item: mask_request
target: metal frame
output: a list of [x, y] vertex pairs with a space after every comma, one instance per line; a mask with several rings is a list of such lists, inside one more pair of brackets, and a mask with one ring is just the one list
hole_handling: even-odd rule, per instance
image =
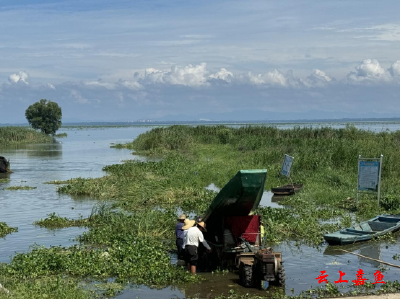
[[[383, 158], [383, 154], [381, 154], [379, 158], [362, 158], [361, 155], [359, 155], [358, 160], [358, 165], [357, 184], [357, 189], [356, 204], [358, 203], [358, 199], [359, 193], [365, 193], [363, 194], [372, 193], [377, 193], [378, 205], [378, 210], [379, 208], [380, 200], [381, 180], [382, 166]], [[361, 191], [358, 189], [359, 185], [360, 174], [360, 161], [366, 161], [368, 160], [379, 161], [379, 166], [378, 185], [378, 190], [377, 192], [371, 191]]]

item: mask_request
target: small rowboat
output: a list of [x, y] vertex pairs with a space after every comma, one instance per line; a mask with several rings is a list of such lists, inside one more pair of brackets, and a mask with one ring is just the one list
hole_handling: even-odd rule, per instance
[[400, 229], [400, 215], [390, 215], [384, 214], [364, 222], [362, 222], [358, 225], [328, 234], [324, 234], [324, 239], [331, 245], [342, 245], [365, 241], [370, 240], [373, 238], [383, 235], [390, 232], [394, 232]]
[[298, 192], [302, 189], [303, 185], [304, 184], [300, 184], [294, 183], [292, 186], [292, 184], [281, 186], [282, 187], [271, 188], [271, 192], [275, 195], [290, 195], [294, 194]]

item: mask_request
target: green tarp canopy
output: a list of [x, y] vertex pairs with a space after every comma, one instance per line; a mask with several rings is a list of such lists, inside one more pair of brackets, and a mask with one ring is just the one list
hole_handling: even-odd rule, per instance
[[260, 202], [264, 189], [267, 173], [267, 169], [257, 169], [255, 170], [241, 170], [225, 185], [214, 199], [203, 217], [204, 221], [211, 220], [218, 218], [224, 218], [228, 216], [244, 216], [248, 215], [257, 208]]

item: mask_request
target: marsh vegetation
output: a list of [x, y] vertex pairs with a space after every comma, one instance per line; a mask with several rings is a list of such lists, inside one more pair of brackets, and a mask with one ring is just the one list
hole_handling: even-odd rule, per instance
[[[221, 126], [173, 126], [164, 128], [156, 128], [141, 135], [131, 143], [114, 145], [134, 150], [135, 154], [162, 157], [160, 161], [130, 161], [105, 167], [106, 176], [98, 178], [76, 178], [64, 181], [55, 180], [46, 183], [59, 184], [57, 191], [75, 196], [87, 196], [101, 200], [89, 216], [79, 219], [69, 219], [54, 213], [39, 221], [35, 225], [52, 229], [73, 226], [85, 226], [89, 230], [77, 237], [80, 244], [72, 247], [35, 247], [29, 252], [15, 255], [10, 264], [1, 266], [0, 272], [17, 281], [25, 277], [29, 282], [44, 281], [51, 276], [65, 280], [69, 278], [91, 280], [106, 280], [111, 277], [116, 278], [116, 284], [127, 282], [159, 287], [174, 284], [185, 284], [200, 280], [189, 275], [182, 269], [170, 264], [170, 253], [174, 248], [174, 228], [177, 211], [197, 215], [203, 214], [217, 193], [204, 188], [212, 183], [221, 188], [240, 169], [268, 169], [266, 189], [289, 183], [280, 173], [284, 153], [295, 156], [291, 180], [305, 184], [300, 193], [281, 201], [283, 208], [260, 207], [258, 211], [264, 224], [267, 241], [271, 245], [287, 241], [294, 241], [299, 245], [305, 244], [318, 247], [321, 243], [323, 234], [376, 215], [378, 210], [375, 200], [366, 197], [355, 203], [357, 164], [357, 158], [360, 153], [365, 157], [377, 157], [382, 153], [384, 157], [382, 177], [382, 199], [379, 212], [399, 213], [400, 209], [398, 181], [400, 170], [395, 164], [399, 160], [400, 132], [388, 132], [374, 133], [349, 126], [343, 129], [321, 128], [298, 128], [281, 130], [273, 127], [251, 126], [236, 128]], [[69, 298], [83, 296], [72, 289]]]
[[[322, 235], [343, 226], [350, 226], [353, 217], [357, 221], [372, 217], [378, 212], [376, 201], [366, 198], [355, 204], [357, 164], [357, 158], [360, 153], [365, 157], [374, 157], [382, 153], [384, 157], [382, 176], [382, 198], [380, 210], [396, 213], [400, 207], [398, 178], [400, 174], [400, 168], [395, 168], [395, 162], [400, 159], [400, 154], [397, 150], [400, 144], [400, 132], [386, 132], [376, 133], [357, 129], [351, 125], [343, 129], [321, 128], [299, 128], [280, 130], [273, 127], [247, 127], [233, 128], [222, 126], [173, 126], [164, 128], [156, 128], [140, 136], [131, 143], [123, 146], [135, 150], [136, 154], [164, 156], [161, 162], [147, 162], [129, 161], [121, 165], [108, 166], [104, 168], [108, 175], [98, 179], [76, 179], [68, 185], [59, 188], [60, 192], [75, 195], [87, 195], [101, 199], [118, 199], [118, 206], [128, 210], [150, 209], [156, 206], [172, 209], [180, 208], [184, 211], [202, 214], [216, 194], [203, 188], [213, 182], [221, 188], [239, 169], [251, 169], [268, 168], [266, 188], [287, 184], [288, 180], [280, 174], [283, 154], [287, 153], [295, 157], [291, 180], [295, 182], [302, 182], [305, 187], [301, 193], [286, 199], [283, 203], [287, 208], [260, 208], [258, 212], [267, 228], [267, 239], [272, 242], [294, 239], [316, 245], [322, 242]], [[336, 222], [323, 222], [334, 219]]]
[[9, 186], [11, 187], [3, 188], [3, 190], [29, 190], [36, 189], [36, 187], [24, 186]]
[[4, 146], [29, 143], [48, 143], [53, 141], [52, 137], [49, 136], [41, 132], [38, 132], [32, 129], [25, 127], [0, 127], [0, 146]]

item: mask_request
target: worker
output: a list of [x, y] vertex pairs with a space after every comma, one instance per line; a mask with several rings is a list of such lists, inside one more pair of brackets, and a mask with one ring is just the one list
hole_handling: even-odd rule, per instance
[[[195, 225], [196, 221], [194, 220], [185, 219], [184, 224], [182, 228], [183, 232], [183, 243], [182, 248], [183, 254], [185, 253], [186, 239], [187, 233], [189, 229]], [[189, 270], [190, 272], [190, 269]]]
[[210, 247], [204, 238], [203, 232], [206, 232], [206, 224], [201, 221], [194, 226], [188, 229], [186, 236], [185, 247], [185, 251], [186, 261], [188, 268], [193, 275], [197, 274], [196, 273], [196, 268], [199, 257], [198, 252], [199, 243], [201, 242], [206, 248], [208, 253], [212, 251]]
[[177, 220], [178, 222], [175, 227], [176, 243], [177, 250], [178, 254], [178, 259], [182, 259], [184, 254], [182, 249], [183, 241], [184, 234], [182, 228], [184, 224], [184, 222], [186, 218], [185, 214], [181, 214]]

